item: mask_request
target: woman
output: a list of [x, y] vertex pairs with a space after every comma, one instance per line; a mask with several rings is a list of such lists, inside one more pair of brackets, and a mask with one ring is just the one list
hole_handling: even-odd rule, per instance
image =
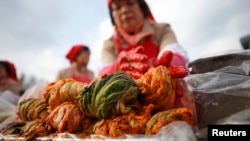
[[102, 75], [111, 73], [117, 71], [124, 71], [132, 75], [136, 78], [138, 78], [147, 71], [148, 68], [160, 60], [164, 60], [164, 56], [162, 56], [167, 50], [167, 52], [171, 51], [172, 55], [171, 65], [179, 65], [186, 66], [188, 59], [186, 52], [178, 43], [176, 37], [169, 24], [160, 23], [156, 23], [152, 14], [149, 8], [144, 0], [107, 0], [108, 7], [110, 13], [111, 21], [114, 27], [114, 32], [113, 36], [105, 41], [104, 46], [102, 50], [101, 59], [103, 65], [100, 74]]
[[18, 96], [22, 95], [21, 94], [21, 85], [18, 80], [16, 73], [16, 69], [13, 63], [9, 61], [0, 61], [0, 92], [3, 93], [3, 92], [8, 90], [10, 91], [14, 94]]
[[71, 65], [71, 66], [60, 71], [59, 72], [56, 79], [57, 80], [70, 78], [74, 78], [73, 79], [83, 83], [90, 83], [94, 77], [94, 72], [88, 69], [87, 67], [89, 60], [90, 55], [90, 51], [88, 47], [84, 45], [78, 44], [80, 45], [74, 45], [69, 51], [66, 56], [66, 58], [70, 61]]
[[15, 65], [12, 62], [4, 60], [1, 60], [0, 63], [0, 130], [4, 128], [6, 124], [11, 122], [12, 120], [13, 122], [15, 121], [11, 119], [17, 119], [16, 116], [16, 107], [22, 93], [22, 89], [21, 84], [18, 79], [17, 77]]

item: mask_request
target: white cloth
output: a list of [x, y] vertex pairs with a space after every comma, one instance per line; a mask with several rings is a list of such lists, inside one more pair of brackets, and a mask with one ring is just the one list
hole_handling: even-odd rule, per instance
[[[1, 98], [0, 96], [0, 126], [2, 122], [6, 119], [12, 116], [15, 116], [16, 114], [16, 105], [11, 103], [7, 100], [6, 101], [6, 97], [5, 95], [9, 93], [7, 92], [8, 93], [4, 92], [6, 94], [0, 93]], [[9, 96], [8, 99], [12, 97], [10, 96]], [[4, 97], [2, 97], [3, 95]]]
[[7, 90], [0, 93], [0, 98], [14, 105], [17, 105], [18, 101], [19, 101], [20, 97], [15, 94], [11, 91], [9, 90]]

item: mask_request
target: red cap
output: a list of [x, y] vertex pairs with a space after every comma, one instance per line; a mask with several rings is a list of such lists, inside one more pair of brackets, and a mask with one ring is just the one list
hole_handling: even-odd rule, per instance
[[[153, 15], [150, 9], [149, 10], [149, 6], [147, 10], [149, 11], [147, 11], [148, 13], [148, 17], [150, 21], [155, 22], [154, 16]], [[112, 2], [112, 0], [107, 0], [107, 4], [109, 8]], [[146, 0], [142, 0], [146, 5], [148, 4], [144, 1]]]
[[8, 61], [6, 61], [4, 62], [8, 65], [10, 73], [9, 71], [9, 77], [16, 81], [18, 81], [16, 73], [16, 69], [14, 64]]
[[112, 0], [107, 0], [107, 2], [108, 8], [111, 4]]
[[76, 54], [84, 48], [85, 48], [85, 45], [79, 44], [80, 45], [76, 45], [72, 46], [72, 47], [68, 53], [67, 52], [66, 58], [72, 63], [74, 60], [76, 56]]

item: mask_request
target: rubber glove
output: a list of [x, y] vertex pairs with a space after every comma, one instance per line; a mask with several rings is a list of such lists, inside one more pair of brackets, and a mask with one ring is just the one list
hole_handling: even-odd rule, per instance
[[119, 71], [122, 71], [126, 73], [132, 77], [132, 78], [137, 79], [139, 78], [148, 70], [149, 66], [147, 63], [148, 62], [148, 58], [146, 55], [142, 54], [143, 50], [143, 46], [139, 46], [129, 51], [123, 51], [118, 54], [117, 58], [113, 64], [112, 66], [105, 68], [104, 69], [101, 73], [101, 75], [108, 74]]
[[184, 58], [185, 57], [183, 57], [180, 55], [176, 53], [174, 53], [171, 51], [165, 51], [160, 58], [159, 58], [157, 63], [155, 64], [160, 65], [162, 65], [167, 66], [167, 67], [171, 65], [172, 66], [181, 66], [186, 67], [186, 62]]
[[171, 74], [171, 75], [175, 80], [176, 90], [175, 88], [176, 96], [175, 103], [176, 107], [183, 107], [182, 100], [181, 100], [184, 94], [182, 93], [184, 93], [182, 88], [178, 82], [178, 78], [183, 78], [188, 75], [188, 70], [186, 68], [186, 63], [183, 57], [178, 54], [174, 54], [172, 51], [165, 51], [160, 58], [155, 61], [154, 65], [158, 66], [159, 65], [163, 65], [167, 67]]

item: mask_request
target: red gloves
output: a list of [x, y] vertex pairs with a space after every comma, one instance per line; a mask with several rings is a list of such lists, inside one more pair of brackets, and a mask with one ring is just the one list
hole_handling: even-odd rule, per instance
[[159, 66], [157, 65], [162, 65], [167, 66], [172, 76], [175, 80], [176, 90], [175, 89], [176, 93], [175, 103], [176, 107], [182, 107], [183, 105], [181, 100], [184, 94], [183, 90], [178, 80], [178, 78], [184, 78], [187, 74], [188, 76], [188, 71], [185, 66], [186, 66], [185, 59], [184, 61], [183, 57], [177, 54], [174, 54], [170, 51], [165, 51], [162, 56], [161, 56], [159, 60], [156, 61], [154, 65]]
[[154, 66], [163, 65], [168, 67], [171, 66], [181, 66], [185, 67], [186, 65], [186, 63], [184, 59], [181, 55], [177, 54], [175, 54], [171, 51], [165, 51], [160, 58], [160, 59], [157, 60], [157, 62], [155, 62]]
[[173, 53], [170, 51], [165, 51], [160, 58], [157, 63], [157, 65], [161, 65], [169, 67], [167, 66], [169, 66], [171, 62], [173, 57]]
[[119, 71], [122, 71], [126, 73], [135, 79], [137, 79], [141, 77], [148, 69], [149, 67], [148, 62], [148, 58], [146, 55], [142, 54], [143, 49], [142, 46], [138, 46], [138, 47], [129, 51], [123, 51], [119, 53], [116, 60], [113, 65], [104, 69], [101, 73], [101, 75], [106, 74], [108, 74]]
[[[138, 47], [133, 49], [129, 51], [123, 51], [119, 53], [116, 60], [115, 61], [112, 66], [109, 66], [103, 69], [101, 73], [102, 76], [106, 74], [110, 74], [114, 72], [121, 71], [125, 72], [129, 75], [135, 79], [137, 79], [141, 77], [150, 67], [155, 67], [161, 65], [167, 66], [170, 69], [175, 69], [177, 72], [179, 68], [181, 72], [182, 70], [186, 68], [182, 66], [185, 66], [185, 62], [183, 58], [179, 55], [178, 54], [174, 54], [170, 51], [165, 51], [159, 59], [154, 58], [148, 59], [148, 57], [141, 52], [143, 52], [143, 48], [142, 46], [138, 46]], [[172, 65], [176, 67], [172, 68], [171, 67]], [[180, 66], [178, 69], [176, 65]], [[176, 76], [180, 78], [183, 76]], [[180, 73], [175, 73], [178, 74]], [[187, 74], [182, 74], [185, 75]]]

